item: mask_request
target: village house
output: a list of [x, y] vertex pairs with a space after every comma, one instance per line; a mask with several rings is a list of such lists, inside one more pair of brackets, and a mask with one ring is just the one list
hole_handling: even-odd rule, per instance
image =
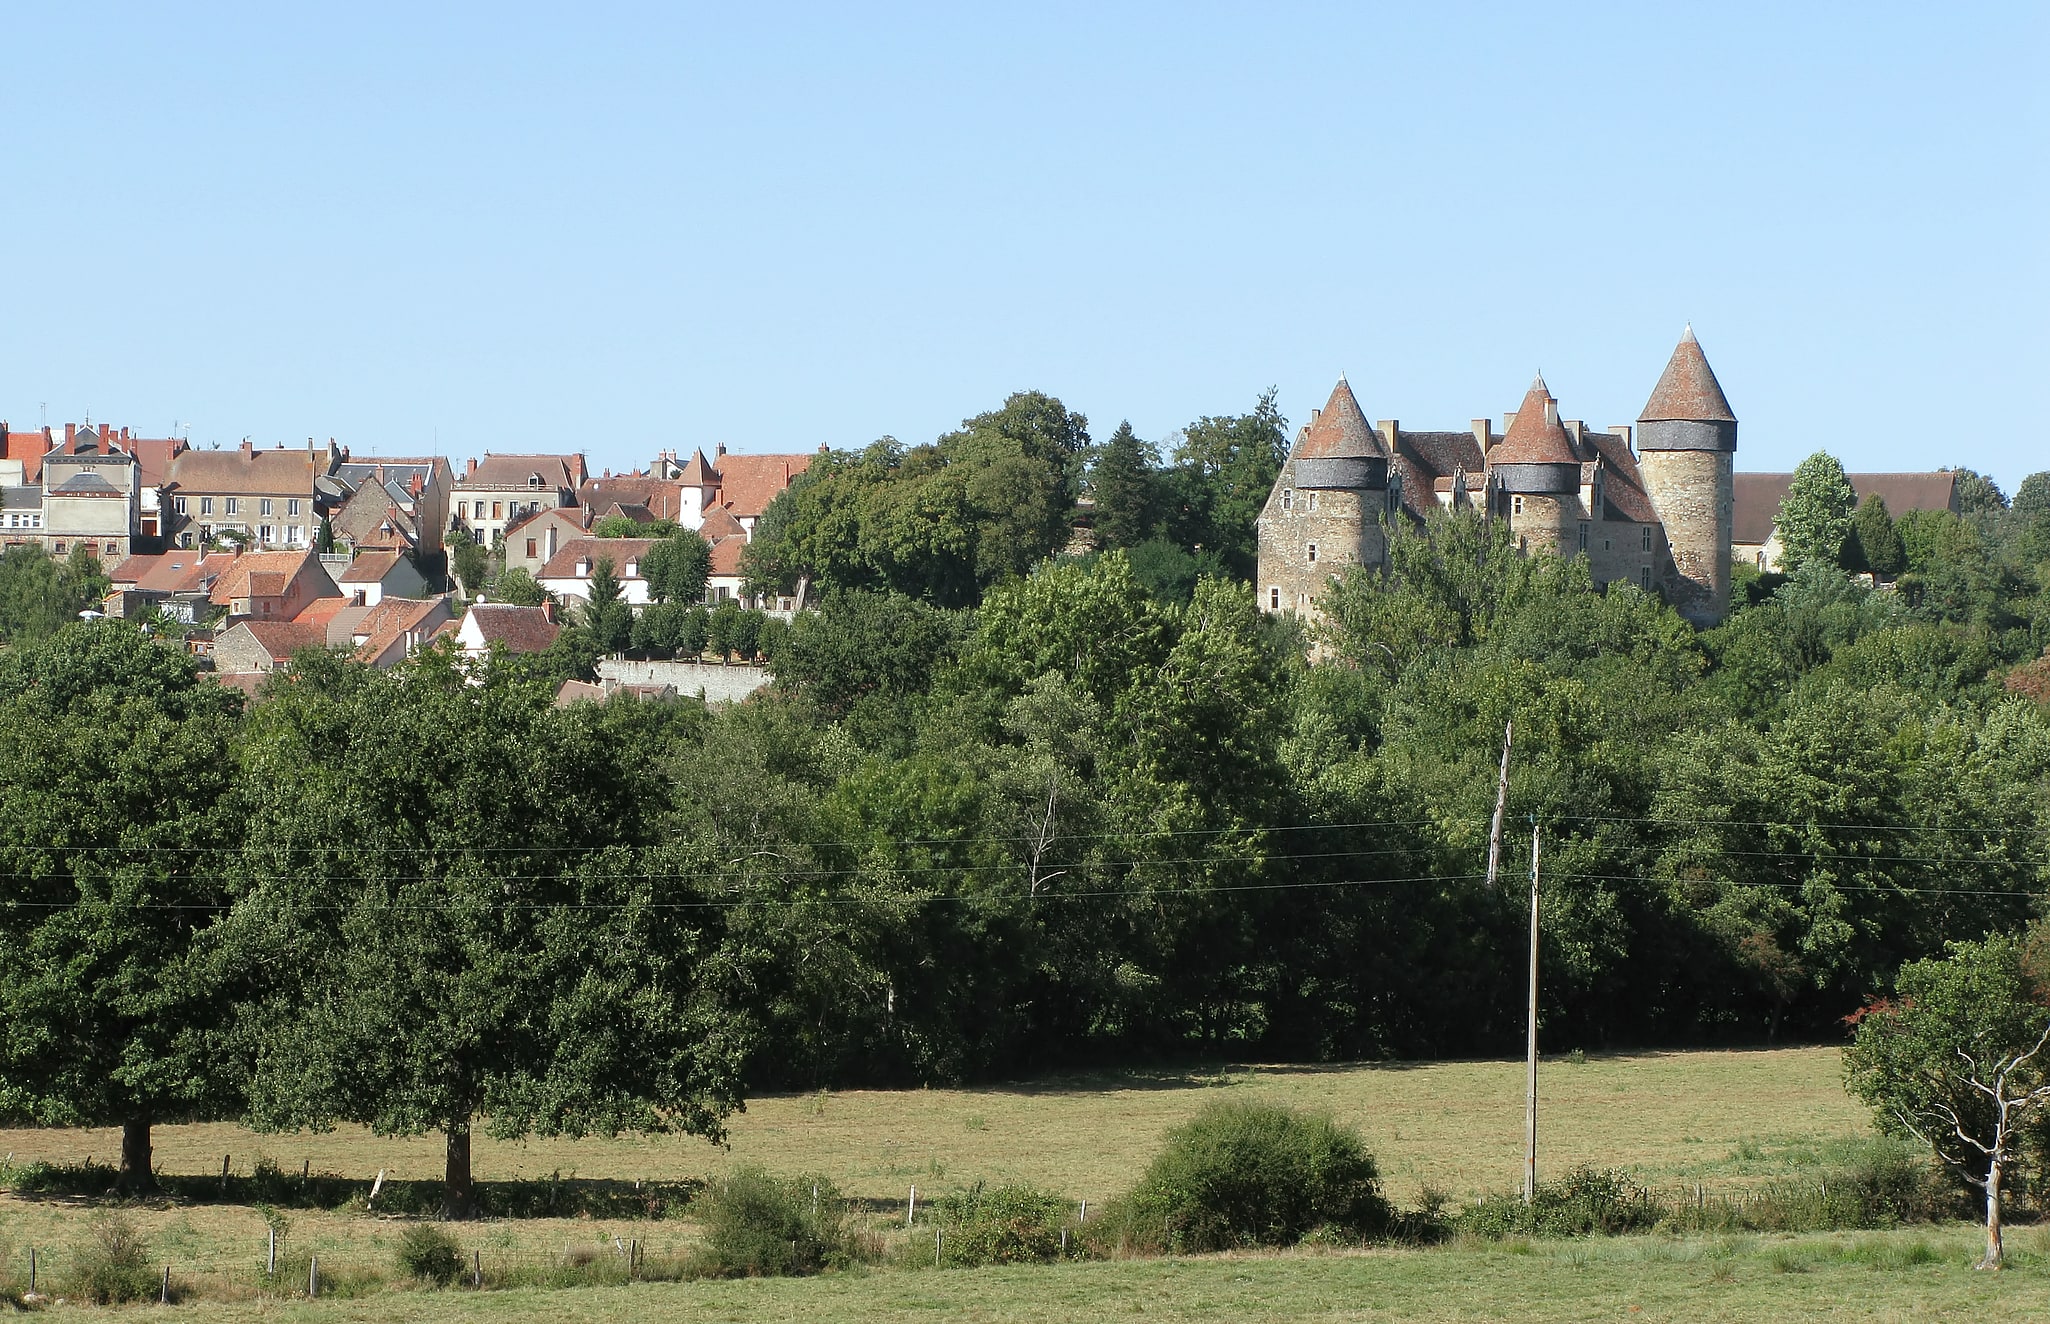
[[542, 570], [568, 540], [588, 536], [592, 521], [588, 509], [580, 506], [549, 508], [527, 513], [508, 526], [503, 541], [504, 569], [522, 569], [538, 580]]
[[[814, 457], [810, 454], [730, 454], [722, 443], [709, 459], [700, 448], [676, 471], [681, 503], [676, 518], [682, 526], [701, 530], [711, 512], [723, 509], [749, 535], [769, 504], [799, 476], [807, 471]], [[664, 454], [665, 467], [674, 464], [674, 455]]]
[[285, 665], [303, 648], [327, 646], [327, 628], [319, 623], [278, 620], [243, 620], [218, 633], [213, 644], [214, 671], [221, 677], [268, 674]]
[[171, 461], [165, 493], [172, 505], [170, 535], [183, 547], [208, 544], [230, 532], [254, 547], [310, 548], [316, 543], [321, 516], [339, 504], [339, 487], [326, 483], [344, 456], [331, 440], [323, 448], [310, 440], [305, 448], [256, 449], [246, 440], [235, 450], [186, 450]]
[[356, 660], [381, 669], [389, 668], [411, 656], [432, 641], [453, 616], [449, 598], [415, 599], [393, 598], [385, 599], [354, 623], [350, 630]]
[[348, 493], [329, 520], [334, 539], [354, 549], [374, 548], [407, 550], [431, 558], [442, 552], [444, 532], [449, 526], [454, 475], [447, 461], [440, 457], [370, 457], [362, 460], [346, 459], [332, 475]]
[[429, 596], [429, 585], [415, 565], [411, 556], [400, 550], [373, 549], [358, 552], [340, 574], [333, 576], [340, 592], [353, 605], [374, 606], [387, 597], [423, 598]]
[[559, 629], [547, 608], [477, 602], [468, 609], [455, 633], [456, 644], [467, 657], [477, 660], [485, 659], [494, 647], [511, 654], [532, 654], [546, 651], [558, 637]]
[[247, 617], [281, 621], [291, 621], [317, 599], [343, 596], [310, 546], [296, 551], [247, 552], [235, 557], [218, 576], [208, 597], [216, 608], [225, 608], [231, 619]]
[[[1791, 473], [1739, 473], [1735, 475], [1732, 555], [1737, 561], [1770, 573], [1780, 570], [1781, 547], [1776, 528], [1777, 514], [1794, 477]], [[1924, 473], [1846, 473], [1859, 502], [1878, 495], [1894, 520], [1911, 511], [1960, 511], [1956, 473], [1947, 472]]]
[[564, 603], [574, 599], [588, 601], [592, 576], [599, 561], [608, 561], [621, 589], [621, 600], [638, 607], [652, 601], [649, 586], [641, 571], [641, 559], [657, 540], [642, 538], [607, 539], [580, 537], [564, 543], [554, 557], [544, 565], [538, 577], [542, 586]]
[[484, 546], [494, 546], [502, 539], [508, 526], [530, 512], [576, 504], [576, 494], [588, 475], [582, 454], [498, 454], [487, 452], [482, 461], [471, 459], [454, 486], [450, 529]]

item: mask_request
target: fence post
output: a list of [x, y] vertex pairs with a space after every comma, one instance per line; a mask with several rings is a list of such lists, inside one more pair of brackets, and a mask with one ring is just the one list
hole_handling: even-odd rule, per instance
[[910, 1193], [907, 1205], [907, 1227], [913, 1223], [915, 1214], [916, 1191], [915, 1184], [910, 1187]]
[[167, 1263], [163, 1270], [162, 1285], [160, 1296], [160, 1304], [169, 1305], [170, 1267]]
[[935, 1240], [935, 1269], [941, 1268], [941, 1252], [943, 1233], [940, 1229], [936, 1229]]
[[29, 1289], [32, 1294], [37, 1291], [37, 1260], [35, 1247], [31, 1246], [29, 1250]]
[[318, 1292], [318, 1272], [317, 1255], [309, 1258], [308, 1291], [309, 1298], [317, 1298]]
[[481, 1251], [473, 1249], [473, 1287], [481, 1290]]
[[268, 1229], [267, 1276], [274, 1277], [276, 1272], [276, 1228], [273, 1226]]

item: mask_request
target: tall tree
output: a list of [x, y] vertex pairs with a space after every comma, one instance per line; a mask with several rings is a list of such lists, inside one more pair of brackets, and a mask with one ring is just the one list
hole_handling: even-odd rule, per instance
[[610, 557], [599, 557], [594, 562], [582, 611], [582, 624], [591, 634], [602, 652], [618, 652], [629, 646], [633, 621], [632, 607], [624, 598], [624, 592]]
[[1268, 389], [1250, 414], [1222, 417], [1206, 416], [1187, 426], [1173, 452], [1173, 467], [1167, 475], [1169, 528], [1176, 540], [1189, 550], [1217, 552], [1235, 576], [1251, 578], [1257, 559], [1257, 519], [1288, 452], [1287, 423], [1276, 405], [1277, 389]]
[[1836, 565], [1850, 531], [1856, 495], [1844, 472], [1841, 462], [1825, 451], [1817, 451], [1798, 464], [1774, 522], [1782, 546], [1781, 567], [1790, 572], [1812, 563]]
[[1125, 420], [1098, 453], [1091, 475], [1098, 545], [1106, 549], [1131, 549], [1151, 536], [1157, 522], [1156, 478], [1157, 454], [1151, 445], [1139, 439]]
[[1882, 496], [1875, 492], [1864, 499], [1857, 508], [1842, 557], [1847, 569], [1868, 571], [1881, 578], [1892, 579], [1906, 570], [1907, 560], [1905, 548]]
[[709, 574], [710, 548], [706, 540], [694, 530], [679, 530], [649, 547], [641, 559], [641, 571], [656, 602], [696, 603], [702, 600]]
[[257, 711], [242, 748], [247, 803], [246, 892], [235, 909], [236, 946], [270, 983], [248, 1017], [251, 1120], [261, 1128], [325, 1127], [356, 1120], [383, 1134], [443, 1133], [448, 1209], [460, 1215], [473, 1207], [469, 1137], [478, 1126], [499, 1137], [671, 1130], [716, 1138], [737, 1097], [747, 1027], [733, 1014], [716, 910], [697, 904], [694, 877], [706, 862], [655, 846], [655, 817], [666, 797], [653, 769], [693, 710], [678, 705], [586, 704], [554, 711], [547, 688], [499, 671], [477, 685], [451, 658], [433, 649], [388, 674], [338, 662], [309, 669]]
[[232, 767], [228, 752], [241, 696], [202, 677], [181, 647], [158, 644], [127, 623], [105, 621], [71, 627], [38, 646], [0, 653], [0, 877], [0, 970], [0, 1113], [46, 1125], [117, 1125], [123, 1129], [120, 1180], [130, 1190], [152, 1187], [151, 1132], [154, 1121], [214, 1116], [232, 1104], [232, 1074], [222, 1070], [215, 1034], [228, 1012], [227, 988], [205, 940], [228, 897], [217, 859], [233, 829], [224, 803]]

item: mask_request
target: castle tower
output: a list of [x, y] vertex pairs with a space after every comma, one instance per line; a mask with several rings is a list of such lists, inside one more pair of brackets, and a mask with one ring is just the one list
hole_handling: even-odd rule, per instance
[[1495, 495], [1491, 514], [1508, 518], [1512, 532], [1525, 549], [1572, 555], [1575, 549], [1569, 539], [1584, 516], [1580, 510], [1581, 460], [1559, 417], [1557, 403], [1541, 376], [1536, 377], [1501, 441], [1486, 457]]
[[1260, 608], [1267, 611], [1293, 611], [1309, 617], [1326, 583], [1352, 565], [1383, 566], [1387, 544], [1383, 516], [1388, 512], [1389, 454], [1342, 375], [1326, 404], [1301, 431], [1260, 516], [1257, 591]]
[[1714, 625], [1724, 619], [1728, 610], [1733, 508], [1733, 457], [1737, 440], [1737, 421], [1689, 325], [1638, 420], [1639, 467], [1644, 487], [1664, 528], [1673, 563], [1665, 586], [1676, 609], [1698, 626]]

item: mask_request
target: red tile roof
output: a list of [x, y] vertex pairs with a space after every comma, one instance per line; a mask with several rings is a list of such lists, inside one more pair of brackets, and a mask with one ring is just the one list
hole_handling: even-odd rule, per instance
[[324, 637], [328, 625], [339, 612], [349, 605], [350, 599], [339, 596], [328, 596], [315, 599], [292, 618], [295, 623], [318, 625], [322, 629]]
[[1387, 453], [1378, 434], [1368, 422], [1345, 378], [1341, 376], [1324, 407], [1304, 430], [1297, 457], [1307, 459], [1385, 456]]
[[359, 661], [376, 663], [397, 644], [408, 631], [420, 629], [427, 624], [436, 612], [448, 612], [447, 599], [438, 598], [421, 600], [389, 597], [379, 602], [354, 628], [354, 635], [362, 640], [357, 647], [356, 656]]
[[[1859, 500], [1875, 493], [1885, 501], [1890, 515], [1896, 518], [1911, 510], [1957, 512], [1956, 474], [1947, 472], [1920, 473], [1846, 474]], [[1773, 534], [1778, 509], [1792, 481], [1792, 473], [1734, 473], [1733, 543], [1763, 546]]]
[[1558, 417], [1556, 402], [1540, 374], [1533, 382], [1502, 440], [1487, 457], [1490, 466], [1506, 464], [1579, 464], [1581, 460]]
[[235, 558], [217, 580], [211, 595], [213, 603], [225, 605], [234, 599], [281, 595], [316, 554], [311, 548], [298, 551], [249, 552]]
[[740, 556], [748, 542], [744, 535], [731, 535], [712, 540], [708, 574], [716, 576], [737, 576], [740, 572]]
[[51, 438], [41, 431], [29, 432], [6, 431], [0, 434], [0, 458], [20, 461], [24, 464], [25, 482], [31, 484], [39, 483], [43, 456], [51, 449]]
[[705, 516], [697, 532], [708, 541], [730, 536], [745, 536], [746, 530], [730, 511], [722, 507], [715, 507]]
[[323, 625], [296, 620], [292, 621], [243, 621], [233, 628], [249, 631], [275, 664], [287, 661], [302, 648], [324, 646], [326, 642], [326, 633]]
[[402, 554], [395, 550], [361, 551], [338, 579], [338, 583], [364, 584], [381, 582], [388, 573], [397, 566]]
[[544, 651], [553, 644], [559, 633], [558, 627], [541, 607], [479, 603], [469, 609], [467, 624], [473, 626], [486, 645], [498, 643], [511, 653], [532, 653]]
[[782, 454], [746, 455], [724, 454], [718, 460], [718, 503], [739, 519], [758, 518], [776, 497], [789, 486], [793, 479], [807, 471], [814, 457], [809, 454]]
[[458, 490], [481, 489], [521, 489], [533, 486], [532, 480], [537, 474], [542, 488], [562, 488], [574, 493], [582, 484], [585, 474], [582, 454], [498, 454], [487, 452], [474, 470], [458, 475], [455, 485]]
[[170, 462], [167, 483], [188, 492], [298, 496], [312, 497], [314, 479], [328, 472], [330, 453], [324, 448], [314, 450], [280, 447], [271, 449], [185, 450]]
[[643, 476], [623, 476], [587, 480], [577, 492], [578, 505], [602, 514], [615, 505], [630, 507], [645, 506], [654, 519], [676, 521], [681, 511], [681, 491], [679, 482]]
[[1689, 324], [1638, 421], [1736, 421], [1719, 384]]
[[637, 561], [659, 540], [634, 538], [607, 539], [593, 538], [575, 538], [563, 543], [554, 556], [542, 568], [537, 577], [543, 579], [588, 578], [588, 572], [578, 573], [577, 562], [588, 560], [594, 568], [599, 559], [610, 559], [615, 577], [623, 580], [640, 578], [639, 574], [629, 575], [626, 568], [629, 561]]

